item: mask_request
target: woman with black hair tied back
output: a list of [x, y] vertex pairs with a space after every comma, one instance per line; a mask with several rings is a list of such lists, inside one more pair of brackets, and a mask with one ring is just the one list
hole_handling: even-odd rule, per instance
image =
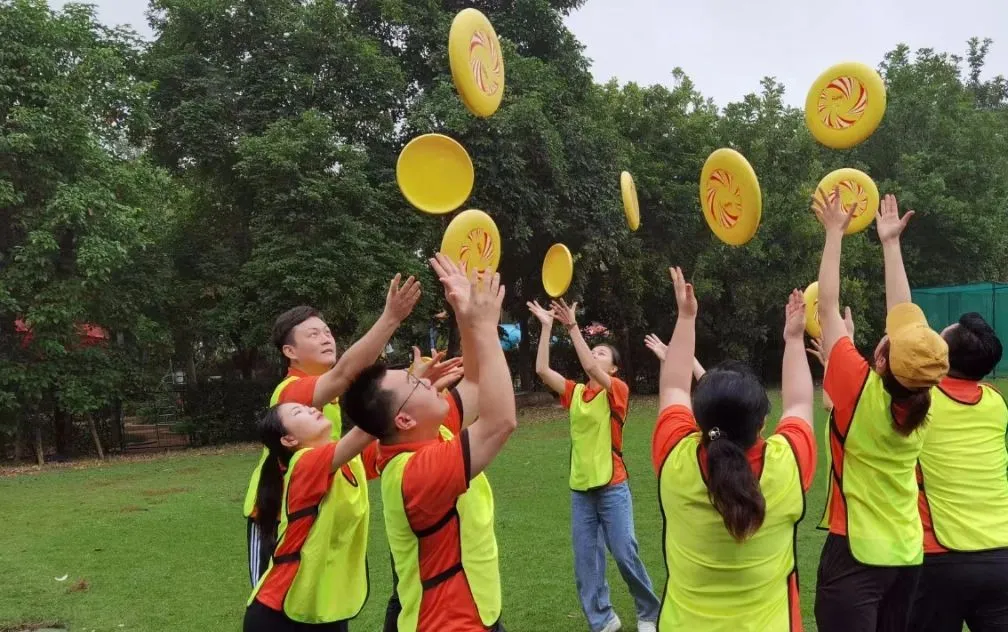
[[827, 361], [824, 389], [835, 406], [830, 417], [829, 440], [831, 459], [827, 505], [829, 533], [821, 555], [816, 594], [815, 614], [819, 632], [903, 632], [908, 629], [910, 613], [923, 559], [923, 531], [918, 508], [918, 482], [916, 474], [931, 403], [931, 391], [949, 372], [948, 346], [938, 333], [930, 329], [922, 310], [911, 302], [911, 291], [902, 260], [900, 236], [913, 214], [912, 210], [900, 218], [894, 196], [885, 195], [875, 222], [883, 252], [887, 310], [885, 334], [875, 349], [873, 367], [856, 350], [839, 311], [841, 245], [853, 212], [842, 208], [838, 189], [830, 197], [820, 190], [813, 207], [826, 231], [820, 268], [818, 313], [822, 327], [822, 354]]
[[696, 299], [680, 268], [670, 269], [679, 310], [674, 333], [665, 351], [660, 375], [659, 416], [653, 439], [652, 458], [659, 477], [659, 497], [664, 520], [663, 539], [668, 576], [657, 630], [668, 632], [679, 630], [785, 632], [802, 630], [797, 581], [796, 528], [804, 514], [805, 496], [815, 473], [816, 445], [813, 429], [813, 386], [803, 341], [804, 305], [801, 292], [793, 290], [786, 308], [782, 378], [783, 418], [766, 441], [761, 436], [770, 404], [765, 388], [743, 362], [726, 362], [702, 374], [691, 398], [691, 381], [694, 370]]

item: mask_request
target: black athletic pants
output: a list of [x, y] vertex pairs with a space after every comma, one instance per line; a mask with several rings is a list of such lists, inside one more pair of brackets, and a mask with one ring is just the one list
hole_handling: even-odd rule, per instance
[[248, 518], [247, 533], [248, 566], [250, 575], [250, 581], [253, 588], [257, 585], [260, 578], [267, 570], [270, 559], [273, 554], [276, 542], [276, 535], [279, 523], [274, 523], [272, 531], [267, 534], [252, 518]]
[[971, 632], [1008, 632], [1008, 548], [988, 551], [968, 553], [951, 552], [942, 554], [926, 555], [913, 611], [911, 629], [915, 632], [961, 632], [964, 622]]
[[823, 548], [819, 568], [815, 604], [815, 617], [819, 632], [905, 632], [909, 631], [910, 614], [921, 570], [921, 566], [901, 567], [875, 567], [862, 564], [854, 559], [846, 537], [830, 534]]

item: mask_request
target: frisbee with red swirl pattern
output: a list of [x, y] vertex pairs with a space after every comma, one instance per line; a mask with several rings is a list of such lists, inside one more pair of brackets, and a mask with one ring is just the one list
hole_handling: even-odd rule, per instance
[[846, 62], [830, 67], [815, 80], [807, 95], [805, 109], [806, 124], [814, 137], [825, 146], [836, 149], [847, 149], [864, 141], [875, 131], [881, 122], [886, 108], [886, 92], [884, 83], [877, 71], [864, 64], [856, 62]]
[[504, 89], [504, 63], [499, 40], [489, 20], [479, 10], [468, 8], [459, 12], [454, 19], [449, 33], [449, 62], [455, 86], [464, 105], [476, 116], [486, 118], [495, 113], [500, 105]]
[[452, 219], [445, 231], [442, 241], [440, 252], [457, 263], [467, 274], [474, 270], [479, 272], [492, 274], [496, 271], [501, 255], [501, 243], [499, 231], [493, 219], [482, 210], [470, 209], [460, 213]]
[[852, 168], [843, 168], [831, 172], [820, 181], [817, 187], [816, 197], [821, 197], [818, 191], [822, 191], [832, 199], [834, 188], [839, 188], [843, 209], [849, 209], [853, 204], [853, 217], [845, 232], [848, 235], [863, 231], [870, 226], [879, 208], [880, 198], [878, 189], [872, 178], [863, 172]]
[[700, 202], [704, 218], [715, 235], [727, 244], [736, 246], [745, 244], [755, 235], [761, 219], [762, 201], [759, 183], [754, 170], [742, 154], [730, 148], [722, 148], [713, 152], [706, 161], [701, 172], [700, 185]]

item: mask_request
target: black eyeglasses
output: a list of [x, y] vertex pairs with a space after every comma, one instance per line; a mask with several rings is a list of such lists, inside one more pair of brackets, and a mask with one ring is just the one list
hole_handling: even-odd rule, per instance
[[431, 387], [426, 384], [423, 380], [417, 378], [411, 373], [407, 373], [407, 380], [411, 380], [415, 383], [408, 396], [404, 400], [397, 410], [394, 416], [395, 418], [399, 415], [403, 408], [419, 387], [423, 386], [425, 388], [429, 390]]

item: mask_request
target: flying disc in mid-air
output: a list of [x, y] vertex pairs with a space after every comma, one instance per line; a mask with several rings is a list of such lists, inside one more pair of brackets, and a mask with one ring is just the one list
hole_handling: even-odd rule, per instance
[[573, 272], [573, 258], [568, 248], [564, 244], [556, 243], [548, 250], [544, 258], [542, 269], [542, 279], [544, 288], [551, 297], [558, 298], [564, 295], [572, 282]]
[[886, 107], [886, 92], [884, 83], [877, 71], [864, 64], [856, 62], [846, 62], [830, 67], [814, 81], [807, 95], [805, 107], [806, 124], [814, 137], [825, 146], [836, 149], [847, 149], [864, 141], [877, 129], [884, 115]]
[[755, 235], [761, 219], [762, 201], [759, 183], [754, 170], [742, 154], [730, 148], [722, 148], [713, 152], [707, 159], [702, 169], [700, 181], [700, 202], [704, 217], [714, 234], [727, 244], [737, 246], [747, 243]]
[[841, 202], [844, 209], [854, 214], [845, 232], [848, 235], [863, 231], [870, 226], [879, 208], [880, 200], [878, 188], [872, 178], [863, 172], [852, 168], [844, 168], [833, 171], [823, 178], [818, 185], [816, 194], [817, 198], [821, 198], [820, 191], [830, 198], [834, 195], [834, 189], [839, 188]]
[[813, 338], [821, 338], [822, 334], [821, 325], [818, 310], [818, 303], [819, 287], [817, 281], [810, 284], [804, 292], [805, 314], [805, 328], [807, 333]]
[[501, 255], [501, 241], [498, 229], [492, 218], [482, 210], [470, 209], [460, 213], [453, 218], [444, 232], [440, 252], [457, 263], [464, 272], [469, 273], [475, 271], [481, 274], [492, 274], [496, 271]]
[[399, 156], [396, 167], [397, 182], [405, 198], [415, 207], [422, 211], [433, 214], [449, 213], [459, 208], [470, 195], [474, 182], [474, 171], [472, 162], [464, 147], [452, 138], [441, 134], [426, 134], [413, 139], [404, 147]]
[[504, 89], [504, 63], [500, 43], [492, 25], [482, 13], [471, 7], [458, 12], [452, 23], [449, 35], [449, 62], [454, 83], [464, 105], [476, 116], [485, 118], [494, 114], [500, 106]]
[[635, 184], [632, 176], [628, 171], [623, 171], [620, 178], [622, 199], [624, 210], [628, 225], [631, 231], [635, 231], [639, 228], [640, 222], [640, 213], [639, 206]]

